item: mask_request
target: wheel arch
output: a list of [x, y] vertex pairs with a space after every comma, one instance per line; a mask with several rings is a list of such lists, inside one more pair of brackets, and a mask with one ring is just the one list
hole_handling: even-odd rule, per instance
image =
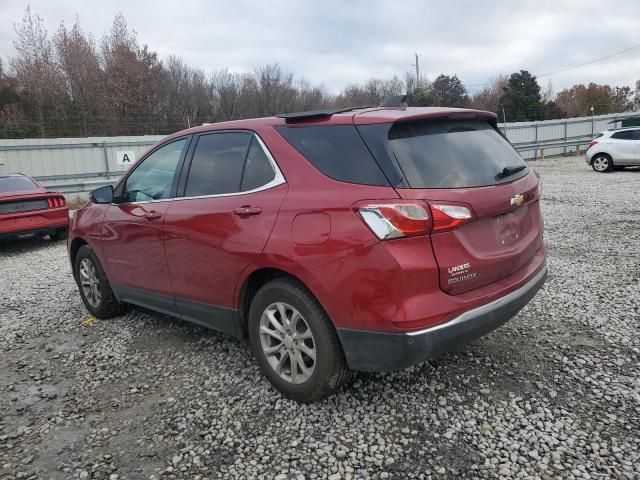
[[590, 161], [590, 165], [593, 165], [594, 160], [599, 156], [604, 156], [608, 157], [612, 164], [613, 165], [614, 163], [613, 158], [609, 153], [602, 151], [601, 151], [592, 155]]
[[78, 252], [80, 248], [84, 245], [88, 245], [87, 241], [80, 237], [76, 237], [78, 238], [73, 239], [70, 245], [69, 250], [69, 257], [74, 278], [76, 274], [75, 269], [75, 260]]
[[264, 266], [253, 270], [241, 281], [236, 298], [237, 302], [238, 316], [243, 337], [247, 337], [248, 315], [251, 303], [259, 289], [270, 281], [280, 278], [290, 278], [298, 282], [314, 296], [326, 313], [326, 309], [317, 295], [311, 287], [308, 280], [299, 275], [277, 267], [268, 267]]

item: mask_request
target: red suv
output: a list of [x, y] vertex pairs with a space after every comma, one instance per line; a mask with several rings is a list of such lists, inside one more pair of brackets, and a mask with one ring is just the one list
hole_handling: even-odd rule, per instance
[[497, 328], [527, 304], [546, 280], [546, 260], [540, 204], [540, 180], [498, 130], [494, 113], [442, 108], [366, 108], [302, 113], [207, 125], [172, 134], [151, 148], [114, 187], [95, 189], [88, 204], [77, 212], [71, 222], [69, 253], [76, 281], [87, 310], [100, 319], [120, 314], [127, 303], [142, 306], [243, 338], [248, 337], [260, 367], [272, 384], [288, 397], [308, 403], [329, 395], [347, 380], [350, 370], [380, 371], [400, 369], [419, 363]]

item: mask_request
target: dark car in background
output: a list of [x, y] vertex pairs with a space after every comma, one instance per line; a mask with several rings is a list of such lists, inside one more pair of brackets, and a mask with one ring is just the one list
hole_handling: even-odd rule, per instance
[[12, 174], [8, 175], [0, 175], [0, 239], [26, 234], [47, 235], [54, 240], [66, 238], [69, 218], [68, 206], [65, 198], [62, 194], [49, 191], [35, 180], [23, 174]]

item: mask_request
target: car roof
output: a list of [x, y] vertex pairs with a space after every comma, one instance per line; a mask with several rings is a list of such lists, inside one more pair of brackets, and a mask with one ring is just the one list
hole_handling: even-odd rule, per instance
[[181, 136], [212, 131], [236, 129], [252, 129], [269, 126], [274, 127], [289, 125], [339, 125], [393, 123], [399, 121], [407, 121], [425, 118], [444, 117], [455, 119], [464, 119], [481, 118], [495, 121], [497, 117], [493, 112], [463, 108], [433, 107], [356, 107], [348, 109], [324, 110], [250, 119], [236, 120], [206, 124], [177, 132], [169, 136], [165, 140]]
[[614, 132], [628, 130], [635, 130], [640, 129], [640, 126], [629, 126], [625, 127], [621, 127], [610, 129], [609, 129], [602, 133], [609, 132]]

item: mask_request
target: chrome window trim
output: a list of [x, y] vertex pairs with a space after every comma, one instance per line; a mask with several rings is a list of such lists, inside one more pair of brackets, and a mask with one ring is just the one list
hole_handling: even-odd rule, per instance
[[246, 195], [251, 194], [270, 189], [283, 184], [287, 182], [271, 153], [262, 140], [254, 131], [250, 133], [255, 137], [266, 156], [275, 174], [274, 178], [269, 182], [259, 187], [248, 191], [219, 194], [192, 196], [186, 196], [176, 197], [146, 201], [126, 202], [116, 204], [111, 202], [111, 205], [136, 205], [156, 203], [197, 199], [226, 197]]

